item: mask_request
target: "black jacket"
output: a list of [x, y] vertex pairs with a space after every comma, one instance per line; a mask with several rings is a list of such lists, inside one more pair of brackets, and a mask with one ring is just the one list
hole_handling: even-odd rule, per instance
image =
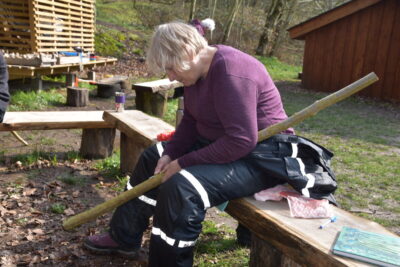
[[6, 110], [9, 102], [10, 101], [10, 97], [8, 87], [8, 73], [7, 66], [2, 53], [0, 51], [0, 122], [2, 122]]

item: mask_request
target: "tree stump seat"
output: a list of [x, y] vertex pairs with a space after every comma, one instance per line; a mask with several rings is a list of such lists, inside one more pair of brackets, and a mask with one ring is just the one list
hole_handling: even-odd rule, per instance
[[66, 102], [68, 106], [80, 107], [84, 107], [88, 105], [89, 103], [89, 91], [87, 88], [71, 87], [67, 87], [67, 100]]

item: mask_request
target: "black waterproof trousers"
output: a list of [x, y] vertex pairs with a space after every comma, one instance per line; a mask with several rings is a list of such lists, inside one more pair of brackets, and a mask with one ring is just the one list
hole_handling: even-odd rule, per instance
[[[247, 156], [234, 162], [223, 164], [212, 164], [192, 166], [182, 170], [160, 186], [121, 206], [114, 213], [110, 226], [110, 233], [113, 239], [126, 248], [139, 248], [141, 243], [142, 235], [148, 226], [150, 217], [154, 215], [150, 245], [149, 266], [192, 266], [193, 260], [193, 248], [200, 233], [205, 215], [207, 209], [229, 200], [251, 195], [264, 189], [287, 182], [304, 195], [308, 195], [312, 197], [324, 197], [332, 199], [331, 193], [336, 189], [336, 184], [333, 174], [329, 168], [329, 163], [332, 156], [330, 152], [308, 140], [296, 136], [282, 135], [277, 135], [258, 144], [256, 148]], [[143, 152], [127, 186], [128, 190], [153, 175], [156, 164], [163, 151], [164, 143], [158, 143]], [[194, 149], [202, 147], [205, 143], [199, 142]]]

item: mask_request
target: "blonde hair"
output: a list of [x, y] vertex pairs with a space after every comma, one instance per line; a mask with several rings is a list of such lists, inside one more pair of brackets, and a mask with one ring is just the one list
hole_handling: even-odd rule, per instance
[[179, 71], [187, 70], [191, 67], [189, 65], [190, 59], [197, 55], [202, 49], [208, 46], [206, 39], [198, 33], [198, 31], [192, 26], [182, 22], [176, 21], [160, 25], [156, 29], [152, 37], [146, 60], [147, 64], [151, 70], [157, 73], [164, 72], [168, 69], [172, 68]]

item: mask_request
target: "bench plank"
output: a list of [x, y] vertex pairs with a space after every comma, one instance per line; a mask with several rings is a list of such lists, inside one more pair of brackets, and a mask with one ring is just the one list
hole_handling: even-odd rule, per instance
[[152, 94], [160, 91], [164, 91], [176, 88], [177, 87], [183, 86], [183, 84], [177, 81], [171, 81], [168, 79], [162, 79], [160, 80], [151, 81], [149, 82], [137, 83], [133, 85], [133, 89], [138, 90], [151, 90]]
[[245, 198], [231, 201], [227, 208], [227, 212], [238, 220], [261, 239], [265, 240], [281, 251], [285, 255], [289, 257], [299, 264], [303, 264], [307, 266], [321, 266], [322, 261], [325, 266], [372, 266], [364, 263], [336, 256], [331, 253], [331, 248], [338, 234], [343, 226], [355, 227], [364, 230], [395, 236], [396, 235], [387, 230], [382, 226], [376, 223], [357, 216], [333, 206], [334, 214], [339, 218], [337, 222], [331, 224], [322, 230], [317, 228], [327, 219], [303, 219], [291, 217], [288, 205], [286, 201], [275, 202], [271, 201], [264, 202], [256, 200], [252, 197]]
[[158, 134], [165, 132], [169, 132], [174, 130], [175, 128], [169, 124], [160, 119], [146, 114], [138, 110], [128, 110], [123, 112], [107, 111], [104, 112], [103, 119], [125, 134], [130, 138], [134, 138], [136, 142], [140, 143], [143, 145], [148, 146], [154, 144]]
[[146, 114], [138, 110], [130, 110], [119, 113], [117, 112], [105, 112], [103, 117], [105, 121], [109, 122], [116, 128], [121, 131], [120, 156], [121, 157], [120, 164], [120, 169], [122, 173], [128, 173], [132, 171], [144, 149], [156, 142], [157, 135], [160, 133], [173, 131], [174, 127], [159, 119]]
[[37, 111], [33, 112], [27, 111], [29, 112], [6, 112], [3, 123], [0, 123], [0, 131], [34, 130], [66, 129], [71, 129], [76, 128], [80, 129], [103, 128], [113, 128], [112, 125], [104, 121], [102, 117], [104, 111]]

